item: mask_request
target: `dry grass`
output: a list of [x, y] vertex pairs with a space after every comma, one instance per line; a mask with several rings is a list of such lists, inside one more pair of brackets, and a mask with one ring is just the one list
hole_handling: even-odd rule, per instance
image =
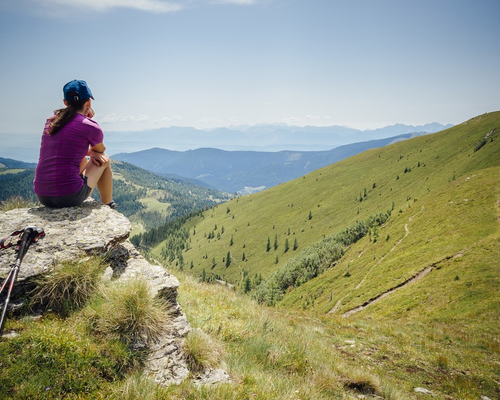
[[186, 356], [188, 366], [191, 372], [194, 374], [201, 372], [207, 369], [215, 368], [221, 361], [223, 354], [222, 348], [215, 340], [200, 329], [193, 329], [188, 334], [183, 345]]
[[32, 307], [40, 306], [46, 310], [50, 309], [60, 314], [65, 315], [74, 310], [83, 307], [88, 300], [97, 292], [101, 281], [101, 277], [106, 265], [102, 258], [95, 257], [84, 260], [70, 261], [61, 263], [54, 268], [53, 272], [41, 278], [37, 281], [37, 286], [31, 299]]
[[157, 384], [152, 379], [145, 375], [138, 373], [134, 373], [127, 378], [116, 387], [114, 388], [113, 393], [114, 397], [121, 400], [153, 400], [157, 399]]
[[15, 196], [13, 197], [8, 199], [0, 202], [0, 211], [6, 212], [7, 211], [19, 208], [28, 208], [35, 207], [39, 205], [39, 203], [33, 201], [27, 200], [20, 196]]

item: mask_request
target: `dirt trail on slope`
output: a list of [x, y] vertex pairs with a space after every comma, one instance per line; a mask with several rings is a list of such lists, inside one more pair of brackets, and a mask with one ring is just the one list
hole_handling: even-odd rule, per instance
[[[423, 205], [420, 211], [419, 211], [408, 219], [408, 223], [407, 222], [404, 227], [405, 231], [405, 235], [399, 240], [394, 245], [390, 250], [388, 254], [394, 251], [409, 234], [410, 232], [408, 226], [408, 224], [412, 221], [414, 217], [424, 210]], [[360, 289], [372, 271], [374, 269], [384, 260], [387, 254], [382, 257], [374, 264], [372, 266], [358, 284], [354, 290]], [[336, 313], [342, 301], [348, 294], [339, 299], [335, 305], [327, 314], [331, 314]], [[357, 256], [360, 257], [364, 252]]]
[[407, 280], [388, 290], [372, 298], [361, 305], [350, 310], [342, 314], [343, 317], [347, 317], [366, 308], [368, 306], [384, 298], [395, 291], [405, 287], [410, 284], [415, 282], [421, 279], [427, 275], [441, 263], [450, 259], [459, 257], [463, 256], [463, 252], [460, 252], [454, 255], [446, 257], [439, 261], [428, 266]]
[[[364, 309], [370, 305], [386, 297], [390, 294], [404, 287], [421, 279], [427, 275], [441, 263], [445, 261], [463, 256], [465, 249], [452, 256], [449, 256], [439, 261], [428, 266], [409, 279], [386, 291], [372, 298], [361, 305], [350, 310], [342, 314], [343, 317], [347, 317]], [[405, 224], [405, 236], [396, 243], [390, 251], [391, 253], [409, 234], [408, 224]], [[374, 267], [375, 267], [380, 263], [385, 256], [384, 256], [373, 266], [370, 269], [360, 283], [356, 287], [357, 290], [365, 281], [368, 275]], [[333, 309], [329, 313], [335, 313], [345, 296], [340, 300], [338, 301]], [[496, 202], [499, 216], [500, 214], [500, 198]], [[409, 222], [418, 214], [418, 213], [409, 218]], [[496, 218], [500, 221], [500, 216]], [[423, 206], [422, 208], [419, 212], [423, 211]]]
[[[402, 238], [396, 243], [394, 245], [390, 250], [388, 254], [394, 251], [409, 234], [410, 232], [407, 224], [411, 222], [412, 222], [413, 218], [423, 211], [424, 209], [423, 205], [419, 212], [412, 216], [408, 219], [408, 223], [405, 224], [404, 228], [405, 230], [405, 234], [403, 238]], [[385, 258], [387, 254], [386, 254], [377, 261], [368, 271], [363, 278], [358, 284], [355, 289], [359, 289], [364, 283], [374, 268], [376, 268]]]
[[343, 317], [347, 317], [366, 308], [368, 306], [384, 298], [395, 291], [408, 285], [422, 278], [432, 271], [432, 269], [435, 267], [431, 265], [426, 267], [426, 268], [415, 275], [409, 279], [398, 285], [372, 298], [361, 305], [342, 314]]

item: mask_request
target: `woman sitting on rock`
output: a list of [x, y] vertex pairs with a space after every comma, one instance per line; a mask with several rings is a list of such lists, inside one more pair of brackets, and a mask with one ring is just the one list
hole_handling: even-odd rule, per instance
[[57, 110], [47, 121], [42, 135], [39, 160], [36, 169], [34, 183], [34, 190], [40, 202], [47, 207], [67, 207], [79, 205], [92, 194], [93, 189], [97, 186], [103, 203], [113, 208], [115, 204], [112, 198], [112, 173], [108, 154], [103, 153], [106, 148], [103, 143], [103, 132], [98, 123], [91, 119], [94, 115], [91, 105], [92, 93], [84, 80], [73, 80], [65, 85], [63, 89], [65, 108]]

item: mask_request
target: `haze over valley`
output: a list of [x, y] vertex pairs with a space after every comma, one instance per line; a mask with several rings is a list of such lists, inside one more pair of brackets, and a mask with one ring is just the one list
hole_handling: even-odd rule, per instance
[[[419, 126], [396, 124], [372, 130], [360, 130], [342, 126], [327, 126], [323, 127], [309, 126], [302, 127], [283, 124], [263, 124], [251, 126], [223, 127], [207, 130], [203, 130], [192, 127], [173, 127], [139, 131], [105, 131], [105, 144], [109, 154], [136, 152], [153, 148], [161, 148], [174, 151], [184, 151], [207, 147], [231, 151], [280, 151], [284, 150], [303, 151], [317, 151], [330, 150], [339, 146], [353, 143], [386, 138], [409, 133], [433, 133], [453, 126], [434, 122]], [[0, 139], [2, 143], [0, 150], [0, 157], [9, 158], [27, 162], [37, 162], [43, 121], [39, 132], [33, 132], [21, 134], [0, 132]]]

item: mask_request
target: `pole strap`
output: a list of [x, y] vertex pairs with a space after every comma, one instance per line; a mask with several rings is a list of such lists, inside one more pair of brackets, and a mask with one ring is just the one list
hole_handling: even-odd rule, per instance
[[[32, 229], [36, 233], [32, 239], [32, 243], [36, 242], [41, 238], [45, 237], [44, 229], [32, 226], [27, 226], [25, 229], [17, 230], [12, 233], [4, 238], [0, 240], [0, 249], [6, 249], [16, 245], [15, 250], [19, 251], [20, 247], [21, 237], [24, 232], [28, 229]], [[16, 239], [19, 235], [19, 237], [16, 241]]]

